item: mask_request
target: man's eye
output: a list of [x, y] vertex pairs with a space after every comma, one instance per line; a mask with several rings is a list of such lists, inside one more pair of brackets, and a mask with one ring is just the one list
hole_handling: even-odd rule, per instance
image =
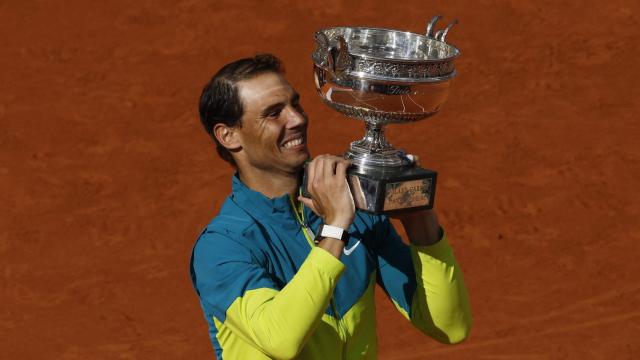
[[284, 104], [278, 104], [271, 106], [266, 109], [261, 113], [260, 117], [263, 119], [276, 119], [280, 117], [283, 110], [284, 110], [285, 106]]

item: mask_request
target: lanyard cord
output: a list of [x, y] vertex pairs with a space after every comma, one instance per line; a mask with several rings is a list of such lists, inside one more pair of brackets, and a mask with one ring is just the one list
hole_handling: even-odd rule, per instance
[[305, 221], [304, 214], [304, 206], [302, 202], [298, 202], [298, 206], [296, 206], [292, 197], [290, 196], [289, 198], [297, 220], [301, 226], [306, 227], [307, 225]]
[[303, 233], [307, 241], [311, 247], [315, 247], [314, 240], [315, 236], [310, 228], [306, 222], [304, 214], [304, 206], [302, 202], [299, 202], [298, 206], [294, 203], [293, 198], [289, 196], [292, 208], [297, 221], [300, 225]]

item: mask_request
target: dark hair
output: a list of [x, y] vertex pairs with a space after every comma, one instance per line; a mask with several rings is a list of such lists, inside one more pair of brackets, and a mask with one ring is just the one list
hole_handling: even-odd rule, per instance
[[219, 123], [232, 127], [241, 126], [241, 120], [244, 110], [236, 85], [238, 81], [249, 79], [264, 72], [284, 73], [281, 61], [272, 54], [259, 54], [253, 57], [241, 59], [228, 64], [221, 68], [212, 78], [203, 89], [200, 99], [199, 108], [200, 119], [206, 131], [216, 143], [216, 149], [220, 157], [235, 167], [235, 162], [228, 149], [221, 145], [213, 133], [214, 126]]

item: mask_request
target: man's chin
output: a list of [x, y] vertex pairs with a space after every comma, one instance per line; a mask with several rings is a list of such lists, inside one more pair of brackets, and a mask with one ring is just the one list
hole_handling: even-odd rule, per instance
[[304, 167], [305, 163], [310, 159], [310, 155], [308, 151], [306, 151], [301, 154], [300, 153], [300, 157], [298, 160], [296, 164], [296, 166], [301, 168]]
[[309, 159], [310, 159], [310, 155], [308, 151], [304, 151], [306, 152], [302, 152], [296, 156], [291, 158], [289, 164], [292, 169], [296, 172], [300, 171], [304, 166]]

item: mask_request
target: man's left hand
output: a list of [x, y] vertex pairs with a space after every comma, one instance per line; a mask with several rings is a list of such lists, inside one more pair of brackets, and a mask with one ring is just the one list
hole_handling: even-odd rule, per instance
[[440, 240], [441, 234], [440, 225], [438, 221], [436, 213], [432, 208], [428, 210], [409, 211], [392, 216], [394, 218], [400, 220], [412, 244], [418, 246], [426, 246], [435, 244]]
[[[412, 244], [419, 246], [425, 246], [434, 244], [440, 240], [441, 234], [441, 228], [434, 210], [430, 209], [429, 210], [407, 211], [393, 216], [391, 217], [400, 220]], [[419, 166], [419, 156], [411, 155], [412, 159], [416, 166]]]

